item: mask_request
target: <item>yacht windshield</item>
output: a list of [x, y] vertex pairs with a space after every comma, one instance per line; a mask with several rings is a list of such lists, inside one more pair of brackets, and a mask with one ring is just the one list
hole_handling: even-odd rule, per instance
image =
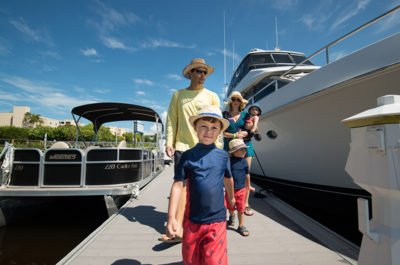
[[278, 54], [273, 54], [273, 57], [276, 63], [279, 64], [294, 64], [294, 63], [291, 59], [289, 55], [290, 54], [286, 54], [280, 53]]
[[[292, 58], [293, 58], [296, 64], [298, 64], [305, 60], [306, 58], [305, 56], [295, 55], [292, 54]], [[303, 65], [314, 65], [311, 61], [307, 60], [308, 61], [303, 62]]]

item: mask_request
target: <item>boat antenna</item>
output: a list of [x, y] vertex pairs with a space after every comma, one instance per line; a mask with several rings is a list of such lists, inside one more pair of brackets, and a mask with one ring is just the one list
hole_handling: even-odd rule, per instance
[[275, 25], [276, 41], [276, 45], [275, 50], [277, 51], [281, 50], [280, 49], [278, 41], [278, 28], [277, 17], [275, 17]]
[[224, 9], [223, 16], [223, 21], [224, 31], [223, 29], [224, 35], [223, 37], [224, 41], [224, 47], [223, 51], [224, 57], [224, 79], [223, 94], [225, 95], [227, 91], [227, 87], [226, 74], [226, 40], [225, 23], [225, 11]]
[[235, 54], [234, 50], [235, 52], [234, 39], [233, 42], [233, 46], [232, 50], [233, 48], [232, 53], [232, 71], [235, 71]]

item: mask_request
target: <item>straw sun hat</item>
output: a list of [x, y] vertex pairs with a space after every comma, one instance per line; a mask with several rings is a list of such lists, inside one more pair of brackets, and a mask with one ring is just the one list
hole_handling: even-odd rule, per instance
[[234, 139], [229, 142], [229, 153], [233, 153], [238, 150], [245, 148], [248, 148], [248, 146], [244, 143], [243, 139]]
[[245, 109], [243, 108], [247, 105], [248, 101], [249, 100], [244, 99], [240, 92], [236, 91], [233, 91], [230, 95], [227, 102], [225, 102], [225, 104], [230, 106], [230, 105], [232, 102], [232, 98], [236, 98], [240, 99], [241, 103], [242, 101], [241, 108], [241, 109]]
[[195, 127], [195, 121], [201, 118], [207, 117], [211, 117], [217, 119], [222, 123], [223, 127], [221, 131], [221, 132], [226, 130], [229, 125], [229, 121], [223, 118], [222, 115], [221, 110], [216, 106], [210, 105], [206, 105], [199, 111], [197, 115], [194, 115], [189, 117], [189, 121], [192, 126]]
[[206, 76], [210, 75], [214, 70], [214, 67], [210, 66], [211, 65], [206, 64], [205, 60], [201, 58], [196, 58], [192, 60], [190, 64], [189, 64], [184, 68], [182, 73], [185, 78], [190, 79], [190, 78], [189, 74], [192, 69], [200, 68], [204, 68], [207, 69], [207, 74]]

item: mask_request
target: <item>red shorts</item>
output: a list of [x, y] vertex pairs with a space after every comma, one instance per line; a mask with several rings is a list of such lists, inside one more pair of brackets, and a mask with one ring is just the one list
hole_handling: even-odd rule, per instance
[[186, 265], [228, 265], [226, 230], [226, 222], [222, 222], [206, 224], [197, 224], [192, 222], [186, 217], [183, 224], [183, 234], [182, 249], [183, 263]]
[[229, 211], [234, 211], [235, 209], [239, 212], [237, 213], [244, 213], [245, 209], [245, 202], [246, 198], [247, 190], [246, 188], [242, 188], [234, 191], [234, 197], [236, 201], [236, 203], [234, 207], [229, 203], [229, 201], [227, 193], [225, 193], [225, 200], [226, 206]]

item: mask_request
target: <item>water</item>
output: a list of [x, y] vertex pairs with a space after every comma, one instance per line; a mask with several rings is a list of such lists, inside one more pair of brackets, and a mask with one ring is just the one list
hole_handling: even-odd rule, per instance
[[[107, 219], [107, 214], [104, 201], [102, 197], [95, 197], [91, 198], [61, 198], [44, 201], [39, 205], [28, 207], [36, 209], [30, 211], [20, 219], [0, 229], [0, 265], [50, 265], [55, 264], [72, 250], [76, 246]], [[23, 212], [27, 213], [26, 209], [22, 209]]]
[[[357, 197], [350, 196], [346, 196], [330, 193], [314, 191], [313, 192], [289, 186], [286, 186], [279, 191], [275, 190], [273, 194], [293, 207], [317, 221], [348, 240], [359, 246], [361, 245], [362, 235], [358, 230]], [[265, 189], [270, 189], [271, 185], [261, 178], [257, 177], [253, 177], [252, 180], [259, 186]]]

